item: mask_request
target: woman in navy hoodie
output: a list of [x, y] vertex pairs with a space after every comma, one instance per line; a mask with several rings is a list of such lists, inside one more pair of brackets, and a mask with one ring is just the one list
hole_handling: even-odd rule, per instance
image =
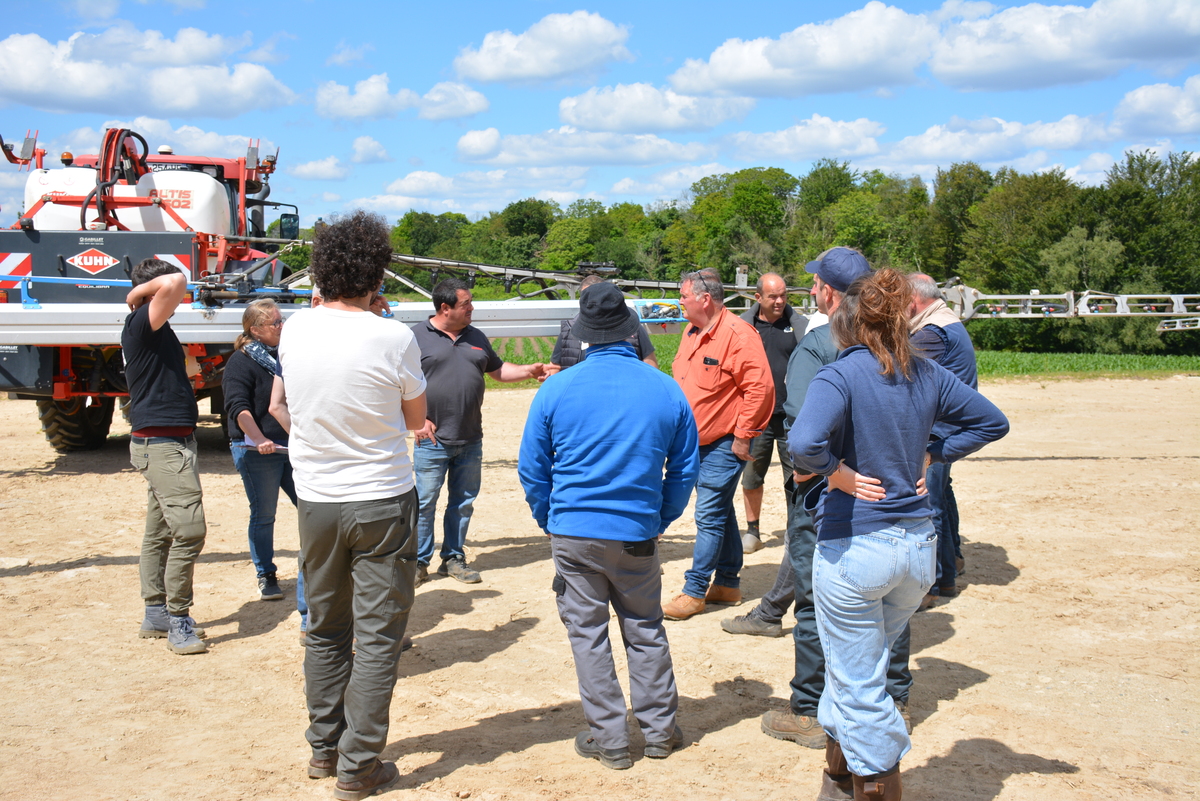
[[[822, 474], [830, 479], [817, 510], [818, 540], [813, 579], [818, 628], [825, 657], [827, 678], [817, 717], [827, 736], [827, 765], [819, 799], [900, 799], [899, 761], [912, 747], [900, 714], [885, 689], [889, 650], [935, 579], [936, 541], [929, 502], [919, 482], [929, 462], [953, 462], [1006, 435], [1009, 422], [996, 406], [939, 365], [917, 355], [910, 347], [907, 324], [911, 293], [904, 274], [887, 268], [853, 282], [830, 320], [832, 335], [842, 350], [837, 360], [821, 369], [811, 383], [788, 442], [797, 473]], [[953, 424], [956, 432], [931, 444], [930, 433], [936, 420]]]

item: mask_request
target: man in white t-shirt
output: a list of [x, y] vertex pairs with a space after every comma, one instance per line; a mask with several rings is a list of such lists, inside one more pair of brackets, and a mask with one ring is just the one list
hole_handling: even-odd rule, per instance
[[290, 431], [289, 448], [297, 494], [302, 563], [309, 609], [304, 670], [310, 724], [306, 736], [313, 753], [307, 770], [311, 778], [338, 775], [334, 796], [350, 801], [365, 798], [398, 782], [397, 766], [378, 759], [387, 742], [389, 712], [403, 636], [414, 597], [417, 550], [415, 485], [406, 441], [407, 431], [425, 424], [425, 381], [420, 366], [420, 353], [410, 330], [369, 311], [391, 257], [389, 230], [382, 217], [358, 211], [317, 231], [310, 272], [324, 299], [321, 306], [295, 314], [283, 328], [279, 349], [282, 379], [276, 378], [270, 411]]

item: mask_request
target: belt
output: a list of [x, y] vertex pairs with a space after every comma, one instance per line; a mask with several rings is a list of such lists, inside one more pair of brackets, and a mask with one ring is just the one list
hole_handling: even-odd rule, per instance
[[188, 435], [187, 437], [165, 436], [158, 436], [144, 437], [131, 435], [130, 439], [133, 444], [143, 445], [158, 444], [170, 442], [186, 445], [194, 444], [195, 440], [195, 435]]

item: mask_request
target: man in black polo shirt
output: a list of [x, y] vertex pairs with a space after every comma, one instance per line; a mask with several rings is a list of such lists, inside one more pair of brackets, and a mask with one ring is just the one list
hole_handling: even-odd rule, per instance
[[202, 630], [197, 629], [189, 613], [193, 600], [193, 575], [195, 563], [205, 541], [206, 531], [194, 430], [199, 415], [194, 391], [187, 375], [182, 347], [168, 322], [187, 292], [187, 278], [173, 264], [154, 258], [141, 261], [131, 272], [133, 288], [126, 298], [131, 311], [125, 322], [121, 341], [130, 396], [130, 461], [148, 482], [148, 508], [139, 569], [145, 616], [138, 636], [145, 638], [167, 637], [170, 649], [180, 655], [206, 652]]
[[748, 532], [742, 536], [743, 552], [749, 554], [763, 548], [759, 527], [764, 482], [771, 463], [773, 444], [777, 450], [785, 481], [793, 473], [788, 451], [783, 407], [787, 397], [785, 377], [790, 355], [806, 332], [807, 319], [793, 310], [787, 303], [787, 285], [782, 277], [774, 273], [765, 273], [758, 279], [755, 296], [756, 302], [741, 318], [755, 327], [761, 338], [769, 363], [775, 388], [775, 405], [769, 424], [762, 434], [752, 441], [751, 459], [743, 473], [742, 485]]
[[439, 282], [432, 293], [436, 314], [412, 327], [422, 355], [421, 366], [427, 381], [427, 425], [415, 432], [414, 465], [419, 503], [418, 530], [418, 583], [426, 579], [433, 554], [436, 504], [442, 485], [449, 478], [448, 498], [443, 523], [442, 563], [437, 572], [465, 583], [480, 583], [480, 574], [466, 564], [464, 546], [473, 506], [481, 485], [482, 453], [482, 405], [485, 387], [484, 373], [503, 383], [545, 377], [544, 364], [517, 365], [505, 362], [495, 353], [485, 333], [470, 325], [473, 308], [471, 293], [464, 281], [451, 278]]

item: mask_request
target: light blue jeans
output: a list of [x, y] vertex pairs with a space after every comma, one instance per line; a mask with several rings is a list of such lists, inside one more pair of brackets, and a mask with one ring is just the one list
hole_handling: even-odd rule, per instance
[[[261, 454], [254, 448], [231, 442], [231, 453], [235, 467], [241, 476], [249, 503], [248, 539], [251, 558], [259, 578], [275, 573], [273, 536], [279, 494], [281, 489], [295, 507], [297, 500], [289, 456], [286, 452], [278, 451], [272, 454]], [[307, 606], [305, 600], [303, 571], [298, 569], [296, 594], [298, 610], [301, 616], [301, 631], [306, 630]], [[298, 562], [302, 562], [302, 556], [298, 556]]]
[[928, 517], [899, 520], [895, 525], [867, 534], [818, 542], [813, 567], [816, 619], [825, 661], [826, 683], [818, 706], [818, 720], [828, 737], [839, 742], [852, 773], [864, 777], [891, 770], [912, 747], [903, 720], [886, 688], [890, 650], [935, 579], [937, 539], [932, 521]]
[[448, 482], [448, 497], [444, 515], [443, 538], [440, 554], [443, 560], [454, 556], [463, 557], [465, 540], [473, 510], [473, 504], [480, 490], [482, 465], [482, 440], [459, 445], [432, 444], [422, 439], [414, 449], [413, 463], [419, 506], [417, 525], [419, 564], [428, 566], [433, 558], [436, 504], [443, 484]]

